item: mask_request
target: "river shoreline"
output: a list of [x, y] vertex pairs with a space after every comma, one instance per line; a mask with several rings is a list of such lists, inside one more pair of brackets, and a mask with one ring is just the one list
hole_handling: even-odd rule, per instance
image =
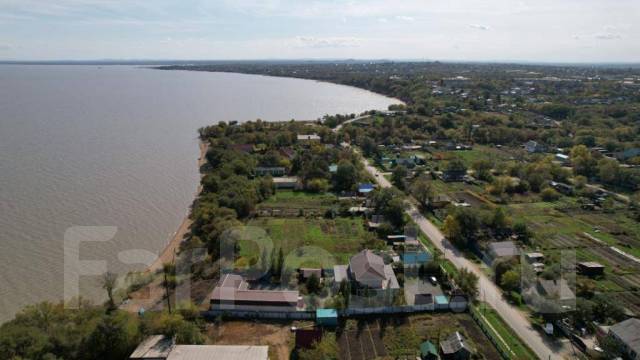
[[[190, 218], [190, 211], [189, 211], [170, 240], [163, 249], [156, 259], [146, 270], [146, 272], [155, 272], [162, 269], [164, 263], [172, 263], [175, 261], [175, 257], [182, 243], [185, 239], [185, 236], [189, 233], [192, 222]], [[209, 145], [199, 140], [199, 146], [200, 154], [197, 162], [199, 170], [203, 166], [206, 161], [206, 153]], [[198, 183], [198, 187], [194, 197], [194, 201], [196, 200], [202, 190], [202, 185]]]

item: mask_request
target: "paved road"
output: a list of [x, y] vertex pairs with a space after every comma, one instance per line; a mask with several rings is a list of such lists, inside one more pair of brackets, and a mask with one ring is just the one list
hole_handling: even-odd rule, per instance
[[[430, 239], [432, 243], [444, 253], [445, 258], [451, 261], [458, 269], [465, 268], [475, 273], [479, 278], [480, 298], [492, 306], [510, 327], [524, 340], [540, 359], [563, 359], [557, 353], [566, 351], [562, 343], [550, 342], [546, 336], [533, 329], [528, 318], [520, 311], [503, 299], [501, 290], [493, 283], [477, 265], [467, 259], [447, 241], [439, 229], [419, 212], [415, 205], [410, 203], [407, 213]], [[365, 158], [364, 161], [367, 171], [374, 176], [379, 186], [387, 188], [392, 186], [379, 170], [370, 165]]]
[[336, 126], [333, 130], [336, 133], [340, 131], [343, 126], [349, 123], [370, 117], [372, 115], [362, 115], [346, 121]]

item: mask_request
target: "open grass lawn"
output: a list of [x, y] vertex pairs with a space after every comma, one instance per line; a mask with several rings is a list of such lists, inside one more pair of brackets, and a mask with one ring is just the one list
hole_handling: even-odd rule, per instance
[[[351, 256], [359, 251], [366, 232], [362, 218], [313, 219], [303, 218], [272, 218], [266, 217], [256, 219], [249, 222], [249, 226], [256, 227], [264, 230], [266, 237], [271, 240], [274, 249], [283, 248], [286, 264], [291, 267], [306, 266], [321, 266], [326, 267], [335, 264], [346, 264]], [[259, 259], [260, 253], [257, 246], [249, 242], [241, 242], [240, 249], [240, 256], [249, 260], [252, 258]]]
[[324, 208], [328, 209], [337, 204], [338, 201], [336, 195], [330, 193], [322, 194], [316, 194], [302, 191], [280, 190], [275, 193], [275, 194], [265, 201], [258, 205], [258, 207], [289, 208], [289, 209], [293, 208], [297, 209], [302, 208]]

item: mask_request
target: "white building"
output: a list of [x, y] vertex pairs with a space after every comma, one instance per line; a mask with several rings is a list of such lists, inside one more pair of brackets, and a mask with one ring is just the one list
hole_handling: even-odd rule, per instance
[[176, 345], [173, 339], [163, 335], [154, 335], [145, 339], [135, 350], [129, 357], [130, 360], [206, 360], [213, 359], [236, 360], [268, 360], [268, 346], [230, 345]]

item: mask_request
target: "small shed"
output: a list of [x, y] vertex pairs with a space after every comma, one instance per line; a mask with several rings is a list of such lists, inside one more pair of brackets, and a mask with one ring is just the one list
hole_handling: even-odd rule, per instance
[[528, 263], [532, 264], [535, 263], [540, 263], [544, 261], [544, 254], [543, 254], [539, 252], [531, 252], [531, 253], [524, 254], [526, 258]]
[[437, 295], [434, 297], [435, 303], [435, 308], [438, 309], [448, 309], [449, 307], [449, 298], [445, 295]]
[[438, 352], [436, 347], [433, 343], [429, 341], [424, 341], [420, 346], [420, 348], [421, 360], [438, 360], [439, 358]]
[[443, 356], [444, 359], [465, 360], [470, 358], [472, 352], [464, 338], [460, 332], [456, 331], [444, 340], [440, 342], [440, 345]]
[[604, 274], [604, 265], [601, 264], [596, 262], [580, 262], [576, 264], [577, 266], [577, 270], [578, 270], [580, 274], [587, 276], [599, 276]]
[[336, 309], [316, 309], [316, 324], [320, 326], [325, 326], [334, 327], [338, 325], [338, 314]]

